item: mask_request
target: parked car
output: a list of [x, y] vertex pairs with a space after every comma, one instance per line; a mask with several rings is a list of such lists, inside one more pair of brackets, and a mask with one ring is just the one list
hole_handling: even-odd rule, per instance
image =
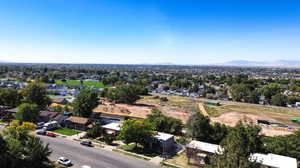
[[43, 128], [47, 130], [51, 130], [55, 129], [59, 127], [59, 125], [57, 121], [50, 121], [52, 122], [45, 123], [43, 126]]
[[46, 134], [44, 135], [51, 137], [56, 137], [56, 134], [55, 134], [51, 132], [46, 132]]
[[81, 141], [80, 144], [82, 145], [91, 147], [92, 146], [92, 142], [90, 141]]
[[36, 134], [41, 135], [45, 135], [46, 133], [46, 131], [42, 130], [38, 130], [37, 129]]
[[39, 129], [43, 128], [45, 123], [44, 122], [40, 122], [38, 123], [37, 124], [37, 128]]
[[71, 160], [68, 159], [63, 157], [60, 157], [57, 161], [58, 163], [66, 166], [72, 166], [72, 164]]

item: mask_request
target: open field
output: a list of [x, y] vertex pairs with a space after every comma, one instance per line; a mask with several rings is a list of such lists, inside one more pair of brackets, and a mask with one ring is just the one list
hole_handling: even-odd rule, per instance
[[68, 136], [71, 136], [82, 132], [75, 130], [67, 128], [59, 128], [61, 129], [57, 129], [53, 131], [53, 132]]
[[[216, 106], [204, 104], [202, 103], [208, 99], [206, 99], [181, 97], [177, 96], [153, 95], [149, 96], [144, 96], [133, 105], [123, 104], [118, 104], [110, 103], [106, 101], [102, 101], [102, 104], [93, 110], [96, 112], [100, 112], [104, 114], [112, 114], [120, 116], [125, 116], [137, 118], [145, 118], [151, 113], [151, 109], [155, 107], [161, 110], [163, 114], [182, 120], [184, 123], [188, 120], [189, 116], [195, 112], [201, 112], [205, 115], [209, 116], [212, 122], [217, 122], [225, 124], [230, 126], [234, 126], [239, 120], [255, 123], [257, 123], [257, 120], [267, 120], [271, 122], [285, 124], [296, 128], [300, 128], [300, 124], [297, 124], [289, 120], [291, 118], [300, 118], [300, 109], [295, 109], [282, 107], [268, 106], [227, 101], [220, 101], [221, 106]], [[284, 135], [293, 133], [293, 131], [286, 128], [277, 127], [269, 126], [262, 126], [262, 133], [269, 136], [280, 135]], [[168, 101], [161, 101], [160, 98], [163, 97], [167, 97]]]
[[[300, 128], [300, 124], [297, 124], [289, 120], [291, 118], [300, 118], [300, 109], [287, 108], [285, 107], [267, 106], [252, 104], [243, 103], [228, 101], [220, 101], [221, 106], [217, 106], [202, 104], [208, 99], [199, 99], [183, 97], [176, 96], [172, 96], [158, 95], [161, 97], [167, 97], [169, 101], [163, 102], [153, 96], [147, 96], [137, 102], [141, 103], [154, 106], [158, 108], [165, 114], [173, 117], [178, 118], [185, 122], [192, 113], [201, 111], [202, 112], [200, 104], [205, 110], [204, 116], [205, 115], [209, 116], [213, 122], [217, 122], [225, 124], [230, 126], [234, 126], [237, 122], [241, 120], [255, 123], [259, 120], [267, 120], [271, 122], [284, 124], [292, 126], [296, 128]], [[278, 135], [284, 135], [292, 133], [293, 131], [285, 128], [266, 126], [262, 126], [262, 133], [269, 136]]]
[[[102, 82], [94, 81], [83, 81], [83, 85], [86, 86], [93, 86], [97, 88], [104, 88], [105, 86]], [[81, 85], [81, 82], [78, 80], [68, 80], [65, 82], [64, 82], [60, 80], [56, 80], [55, 82], [56, 84], [60, 84], [75, 85]]]

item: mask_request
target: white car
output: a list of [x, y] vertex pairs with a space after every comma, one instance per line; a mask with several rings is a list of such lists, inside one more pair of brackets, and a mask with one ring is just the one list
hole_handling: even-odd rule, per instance
[[57, 161], [58, 163], [66, 166], [71, 166], [72, 164], [71, 160], [68, 159], [63, 157], [60, 157]]

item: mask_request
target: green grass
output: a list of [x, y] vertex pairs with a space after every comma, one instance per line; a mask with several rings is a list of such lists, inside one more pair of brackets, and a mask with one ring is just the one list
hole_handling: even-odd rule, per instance
[[[93, 86], [97, 88], [104, 88], [105, 86], [102, 82], [94, 81], [83, 81], [83, 85], [86, 86]], [[56, 80], [55, 82], [56, 84], [60, 84], [75, 85], [81, 85], [81, 82], [78, 80], [68, 80], [65, 82], [64, 82], [61, 80]]]
[[135, 144], [127, 144], [129, 145], [124, 145], [120, 147], [123, 150], [134, 153], [150, 157], [154, 157], [159, 155], [159, 153], [154, 151], [145, 149], [144, 147], [140, 145], [136, 146]]
[[71, 136], [82, 132], [75, 130], [67, 128], [61, 128], [59, 129], [53, 131], [53, 132], [68, 136]]

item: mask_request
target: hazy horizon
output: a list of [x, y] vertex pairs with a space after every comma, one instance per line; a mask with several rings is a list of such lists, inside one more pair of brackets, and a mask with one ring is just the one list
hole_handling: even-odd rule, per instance
[[262, 61], [270, 62], [276, 60], [299, 60], [300, 50], [298, 46], [300, 42], [300, 2], [288, 1], [264, 2], [260, 1], [242, 2], [221, 1], [215, 2], [206, 2], [190, 0], [186, 1], [171, 1], [151, 0], [147, 1], [127, 0], [122, 1], [86, 0], [71, 1], [49, 0], [42, 1], [34, 0], [23, 1], [17, 0], [0, 2], [0, 61], [11, 62], [50, 63], [81, 63], [104, 64], [154, 64], [165, 63], [199, 65], [223, 63], [235, 60]]

